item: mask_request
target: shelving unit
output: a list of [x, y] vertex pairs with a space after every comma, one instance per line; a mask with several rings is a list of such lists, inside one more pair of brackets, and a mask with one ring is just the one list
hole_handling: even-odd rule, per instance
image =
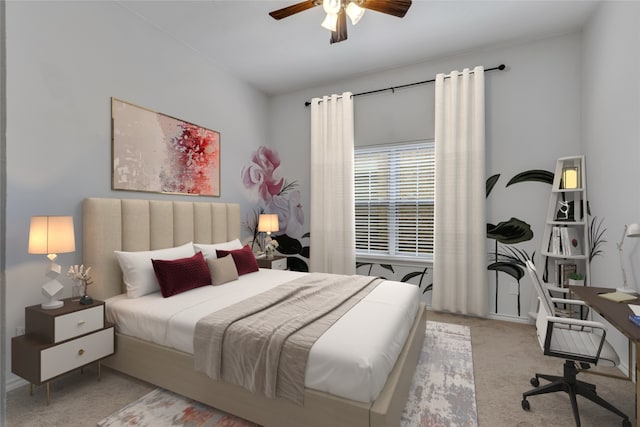
[[[557, 160], [541, 243], [540, 258], [537, 263], [538, 272], [544, 272], [543, 279], [547, 288], [552, 292], [560, 294], [567, 294], [568, 290], [566, 281], [569, 273], [574, 270], [584, 275], [584, 286], [590, 285], [590, 268], [589, 259], [590, 255], [586, 165], [584, 156], [561, 157]], [[531, 315], [534, 319], [537, 311], [537, 300], [533, 300]]]

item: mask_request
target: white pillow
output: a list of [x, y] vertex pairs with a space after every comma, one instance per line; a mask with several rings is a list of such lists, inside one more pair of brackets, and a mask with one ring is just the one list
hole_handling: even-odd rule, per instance
[[228, 250], [226, 251], [241, 249], [244, 247], [238, 238], [227, 242], [214, 244], [204, 244], [194, 243], [193, 246], [195, 252], [201, 251], [203, 255], [206, 259], [217, 258], [216, 250]]
[[136, 298], [160, 290], [154, 271], [151, 259], [170, 260], [194, 256], [195, 252], [191, 241], [183, 245], [176, 247], [157, 250], [132, 252], [114, 251], [120, 265], [123, 275], [123, 279], [126, 286], [128, 298]]

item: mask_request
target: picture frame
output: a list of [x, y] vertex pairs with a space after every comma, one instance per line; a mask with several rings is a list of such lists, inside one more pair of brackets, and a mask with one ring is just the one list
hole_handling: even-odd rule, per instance
[[220, 197], [220, 133], [216, 131], [112, 97], [111, 102], [112, 130], [112, 190], [119, 190]]

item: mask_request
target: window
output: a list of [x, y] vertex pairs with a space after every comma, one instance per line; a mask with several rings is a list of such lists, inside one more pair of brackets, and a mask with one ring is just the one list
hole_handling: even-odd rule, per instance
[[433, 252], [434, 196], [435, 155], [433, 140], [371, 147], [355, 148], [355, 209], [356, 231], [356, 255], [362, 257], [371, 256], [376, 257], [418, 259], [424, 260], [431, 259]]

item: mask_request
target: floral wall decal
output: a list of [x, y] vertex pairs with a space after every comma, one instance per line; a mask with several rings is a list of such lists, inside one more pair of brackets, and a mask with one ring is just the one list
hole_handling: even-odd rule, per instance
[[243, 168], [241, 172], [242, 182], [249, 195], [258, 205], [254, 211], [246, 217], [246, 225], [252, 237], [254, 242], [259, 242], [257, 228], [259, 213], [274, 213], [278, 215], [280, 231], [272, 234], [272, 238], [278, 242], [277, 252], [290, 256], [288, 260], [289, 269], [299, 271], [308, 271], [308, 264], [303, 258], [309, 258], [309, 247], [304, 245], [300, 240], [309, 238], [309, 234], [304, 232], [304, 213], [302, 205], [300, 192], [297, 188], [297, 181], [288, 181], [280, 176], [281, 161], [277, 151], [261, 145], [252, 155], [250, 160]]
[[[524, 250], [513, 245], [532, 240], [534, 236], [533, 231], [528, 223], [512, 216], [509, 220], [500, 222], [496, 225], [487, 223], [487, 238], [495, 240], [494, 251], [489, 254], [489, 263], [487, 270], [495, 272], [495, 301], [496, 313], [498, 312], [499, 278], [499, 273], [507, 274], [517, 281], [517, 315], [521, 316], [520, 281], [525, 275], [525, 261], [529, 259], [533, 260], [535, 256], [535, 250], [529, 254]], [[589, 235], [590, 255], [589, 262], [596, 256], [602, 254], [602, 246], [606, 229], [602, 228], [602, 220], [598, 221], [597, 217], [589, 218]], [[514, 184], [526, 182], [539, 182], [552, 185], [554, 176], [553, 172], [536, 169], [520, 172], [512, 177], [504, 187], [508, 187]], [[500, 178], [500, 174], [494, 174], [486, 180], [486, 197], [488, 197]], [[549, 266], [545, 264], [544, 269], [543, 280], [547, 280]]]
[[[432, 265], [424, 266], [421, 270], [414, 270], [414, 267], [408, 266], [396, 266], [389, 264], [365, 262], [356, 262], [356, 269], [361, 269], [357, 274], [372, 276], [375, 270], [385, 270], [374, 276], [380, 277], [386, 280], [391, 280], [410, 283], [414, 284], [425, 294], [433, 289], [432, 272]], [[410, 280], [417, 278], [417, 282]], [[388, 273], [392, 273], [389, 278]]]
[[[509, 246], [515, 244], [532, 240], [534, 234], [529, 224], [517, 218], [512, 217], [507, 221], [500, 222], [496, 225], [487, 223], [487, 238], [495, 240], [495, 249], [490, 255], [490, 263], [487, 268], [491, 271], [495, 271], [495, 309], [498, 313], [499, 277], [500, 272], [507, 274], [515, 279], [517, 283], [517, 315], [521, 316], [520, 281], [525, 275], [524, 267], [526, 259], [532, 259], [535, 253], [529, 254], [524, 250]], [[553, 181], [553, 172], [541, 170], [529, 170], [520, 173], [511, 178], [505, 187], [518, 183], [532, 181], [542, 182], [551, 185]], [[490, 194], [500, 177], [499, 173], [488, 178], [486, 182], [486, 198]], [[504, 250], [500, 248], [499, 244], [503, 244]]]

